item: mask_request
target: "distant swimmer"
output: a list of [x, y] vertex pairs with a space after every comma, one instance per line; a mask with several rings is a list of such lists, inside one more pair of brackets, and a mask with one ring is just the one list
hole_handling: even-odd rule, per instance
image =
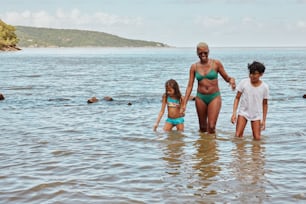
[[86, 103], [95, 103], [99, 101], [96, 97], [92, 97], [86, 101], [88, 102]]
[[1, 92], [0, 94], [0, 100], [4, 100], [5, 98], [3, 94]]

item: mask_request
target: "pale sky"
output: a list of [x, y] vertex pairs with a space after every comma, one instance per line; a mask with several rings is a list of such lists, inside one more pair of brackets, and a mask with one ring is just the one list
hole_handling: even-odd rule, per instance
[[195, 47], [198, 42], [203, 41], [212, 46], [225, 47], [236, 46], [306, 46], [306, 0], [0, 0], [0, 19], [11, 25], [17, 25], [39, 27], [74, 29], [100, 31], [126, 38], [159, 42], [178, 47]]

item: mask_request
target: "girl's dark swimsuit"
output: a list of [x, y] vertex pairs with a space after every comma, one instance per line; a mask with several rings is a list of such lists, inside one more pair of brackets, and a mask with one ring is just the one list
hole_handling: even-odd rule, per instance
[[[196, 69], [195, 76], [198, 81], [200, 81], [204, 79], [213, 80], [217, 79], [218, 78], [218, 74], [212, 67], [211, 69], [206, 75], [202, 75], [199, 73], [198, 72], [196, 67]], [[199, 98], [207, 105], [215, 98], [218, 96], [220, 96], [220, 92], [218, 90], [217, 92], [210, 94], [204, 94], [197, 92], [196, 96]], [[197, 64], [196, 65], [197, 67]]]

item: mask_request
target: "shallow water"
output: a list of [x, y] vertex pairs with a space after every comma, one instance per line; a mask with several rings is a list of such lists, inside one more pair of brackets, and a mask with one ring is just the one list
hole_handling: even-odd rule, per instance
[[[198, 124], [193, 101], [189, 101], [185, 119], [185, 133], [174, 132], [162, 133], [163, 118], [158, 132], [153, 132], [152, 128], [158, 114], [165, 81], [172, 77], [178, 81], [183, 93], [187, 84], [189, 65], [197, 60], [194, 50], [187, 48], [165, 48], [161, 49], [143, 48], [110, 48], [106, 49], [86, 48], [77, 49], [25, 49], [20, 52], [0, 53], [0, 91], [6, 98], [0, 105], [1, 140], [0, 145], [0, 203], [294, 203], [306, 203], [305, 173], [306, 135], [305, 117], [306, 100], [301, 97], [306, 93], [306, 48], [212, 48], [210, 56], [221, 60], [228, 73], [239, 81], [247, 76], [247, 63], [257, 60], [264, 62], [267, 68], [263, 79], [270, 87], [270, 95], [267, 128], [263, 133], [262, 141], [253, 141], [249, 124], [247, 125], [244, 139], [234, 138], [234, 127], [230, 122], [233, 101], [235, 94], [219, 76], [223, 103], [217, 126], [217, 137], [198, 133]], [[87, 104], [87, 99], [93, 96], [101, 99], [105, 96], [112, 96], [114, 101], [101, 101], [93, 104]]]

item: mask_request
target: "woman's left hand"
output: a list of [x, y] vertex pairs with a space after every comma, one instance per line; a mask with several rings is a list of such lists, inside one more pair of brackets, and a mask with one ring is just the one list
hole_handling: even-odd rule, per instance
[[233, 78], [231, 77], [229, 81], [230, 86], [231, 84], [232, 90], [233, 90], [237, 89], [236, 88], [235, 78]]

